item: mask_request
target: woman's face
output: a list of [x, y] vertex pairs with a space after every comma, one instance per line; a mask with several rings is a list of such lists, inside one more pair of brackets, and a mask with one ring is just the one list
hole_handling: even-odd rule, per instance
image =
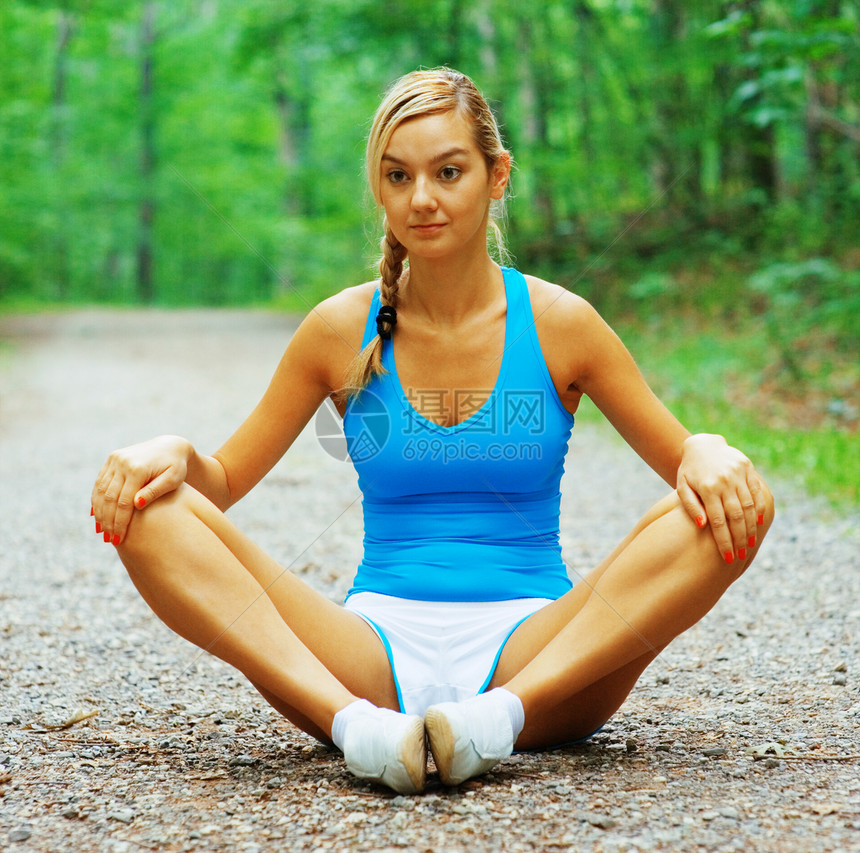
[[509, 164], [505, 161], [490, 169], [474, 140], [471, 124], [457, 110], [406, 120], [393, 133], [380, 162], [380, 195], [389, 226], [400, 243], [404, 245], [412, 259], [420, 257], [435, 258], [471, 248], [486, 250], [486, 230], [490, 201], [502, 197], [509, 173]]

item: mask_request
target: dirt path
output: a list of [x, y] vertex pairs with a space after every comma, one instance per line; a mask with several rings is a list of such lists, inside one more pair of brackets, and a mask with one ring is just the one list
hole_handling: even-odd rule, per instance
[[[108, 450], [164, 431], [185, 434], [203, 449], [214, 449], [257, 401], [295, 324], [292, 319], [261, 312], [87, 312], [31, 318], [0, 318], [0, 848], [18, 851], [519, 850], [650, 850], [837, 851], [857, 849], [860, 825], [860, 648], [860, 516], [831, 518], [817, 505], [777, 485], [781, 515], [757, 563], [707, 618], [663, 654], [604, 733], [586, 747], [513, 757], [488, 776], [451, 791], [432, 781], [422, 797], [403, 798], [355, 781], [337, 756], [298, 732], [268, 708], [238, 674], [176, 638], [149, 613], [111, 552], [91, 531], [88, 496], [92, 480]], [[351, 467], [329, 457], [309, 428], [265, 482], [231, 512], [235, 520], [281, 561], [336, 599], [343, 597], [360, 552], [361, 512]], [[578, 425], [564, 485], [563, 544], [572, 573], [585, 570], [603, 555], [665, 488], [623, 445], [600, 429]], [[76, 713], [97, 715], [62, 729]]]

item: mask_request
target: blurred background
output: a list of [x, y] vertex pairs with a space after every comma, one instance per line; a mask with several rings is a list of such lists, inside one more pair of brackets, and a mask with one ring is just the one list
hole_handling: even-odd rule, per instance
[[0, 311], [8, 313], [78, 305], [261, 306], [304, 311], [322, 297], [372, 276], [379, 230], [362, 174], [363, 145], [370, 118], [389, 82], [415, 67], [448, 64], [471, 75], [493, 105], [517, 164], [505, 232], [514, 264], [562, 284], [590, 299], [619, 330], [654, 385], [690, 428], [718, 430], [837, 500], [858, 500], [860, 393], [860, 18], [857, 0], [742, 0], [735, 2], [664, 0], [279, 0], [4, 0], [0, 7]]

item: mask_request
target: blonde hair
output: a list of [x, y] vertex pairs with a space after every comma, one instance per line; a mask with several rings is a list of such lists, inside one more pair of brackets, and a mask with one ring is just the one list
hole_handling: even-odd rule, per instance
[[[399, 78], [388, 90], [374, 117], [366, 147], [366, 166], [368, 182], [377, 205], [381, 207], [381, 161], [395, 130], [404, 122], [410, 119], [457, 110], [471, 122], [477, 147], [484, 156], [489, 170], [493, 169], [501, 158], [510, 156], [504, 147], [496, 120], [488, 104], [471, 79], [462, 73], [444, 68], [416, 71]], [[381, 304], [396, 308], [399, 288], [407, 259], [407, 251], [383, 220], [383, 236], [380, 243], [382, 256], [379, 262]], [[349, 366], [341, 398], [360, 393], [374, 375], [384, 373], [382, 362], [382, 337], [377, 334], [353, 360]], [[498, 253], [504, 256], [504, 243], [497, 219], [491, 211], [488, 227]], [[394, 334], [394, 325], [385, 321], [381, 329], [387, 334]], [[500, 200], [496, 215], [503, 213], [503, 204]]]

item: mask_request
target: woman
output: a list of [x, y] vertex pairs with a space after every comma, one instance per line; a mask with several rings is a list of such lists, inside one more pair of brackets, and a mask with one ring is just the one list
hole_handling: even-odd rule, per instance
[[[557, 286], [494, 264], [487, 246], [491, 207], [503, 201], [512, 165], [489, 108], [468, 77], [443, 69], [413, 73], [397, 81], [378, 110], [367, 145], [368, 178], [385, 218], [380, 280], [341, 291], [311, 312], [294, 335], [261, 402], [217, 454], [204, 457], [182, 438], [165, 436], [111, 454], [91, 494], [97, 532], [113, 543], [143, 597], [168, 627], [240, 669], [271, 704], [301, 729], [340, 748], [352, 773], [409, 794], [424, 786], [427, 738], [443, 783], [456, 784], [485, 771], [516, 749], [547, 747], [589, 736], [617, 710], [644, 669], [671, 640], [701, 618], [749, 564], [773, 518], [772, 496], [748, 459], [716, 435], [690, 435], [652, 394], [623, 345], [587, 302]], [[365, 554], [344, 608], [336, 605], [278, 565], [228, 521], [223, 512], [250, 490], [281, 457], [326, 397], [337, 399], [364, 498]], [[572, 588], [558, 546], [559, 480], [574, 413], [583, 393], [591, 398], [631, 446], [673, 489], [585, 579]]]

